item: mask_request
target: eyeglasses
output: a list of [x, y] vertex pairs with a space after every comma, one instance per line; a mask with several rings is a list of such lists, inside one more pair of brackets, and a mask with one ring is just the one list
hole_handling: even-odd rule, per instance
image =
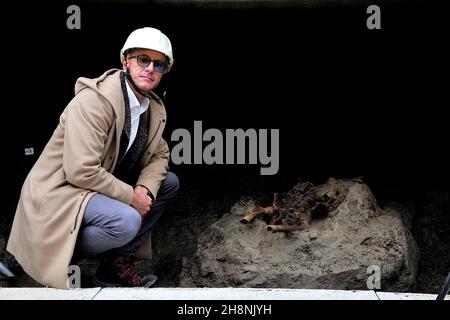
[[160, 73], [164, 73], [167, 69], [167, 64], [164, 62], [159, 60], [151, 59], [149, 56], [145, 55], [139, 55], [135, 56], [131, 56], [127, 58], [129, 59], [136, 58], [137, 60], [137, 64], [142, 67], [145, 68], [152, 62], [153, 62], [153, 67], [156, 72]]

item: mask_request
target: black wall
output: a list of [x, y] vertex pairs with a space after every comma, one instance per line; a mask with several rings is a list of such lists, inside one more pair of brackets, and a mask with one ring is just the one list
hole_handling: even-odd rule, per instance
[[[444, 7], [432, 1], [404, 1], [390, 5], [382, 3], [382, 30], [366, 29], [367, 5], [335, 6], [308, 8], [293, 5], [234, 8], [224, 6], [220, 8], [147, 2], [54, 2], [43, 3], [14, 3], [2, 12], [4, 17], [2, 55], [5, 68], [3, 90], [3, 138], [6, 146], [6, 177], [2, 183], [8, 190], [2, 211], [8, 213], [13, 210], [24, 178], [57, 125], [59, 116], [72, 97], [75, 80], [80, 76], [95, 77], [112, 67], [120, 67], [119, 51], [129, 33], [137, 27], [152, 26], [159, 28], [169, 36], [174, 46], [175, 66], [162, 85], [167, 88], [166, 106], [168, 113], [167, 140], [174, 129], [182, 127], [192, 130], [194, 120], [203, 120], [203, 128], [280, 128], [280, 171], [276, 177], [259, 177], [259, 166], [226, 166], [172, 165], [172, 169], [186, 178], [187, 187], [218, 187], [215, 197], [220, 198], [222, 191], [237, 187], [235, 182], [245, 176], [263, 183], [278, 183], [286, 177], [309, 177], [317, 180], [328, 176], [347, 177], [363, 176], [376, 188], [387, 186], [445, 186], [448, 177], [448, 117], [444, 115], [448, 102], [448, 36]], [[66, 7], [77, 3], [81, 9], [81, 30], [68, 30], [66, 26]], [[36, 155], [23, 156], [25, 147], [34, 147]]]

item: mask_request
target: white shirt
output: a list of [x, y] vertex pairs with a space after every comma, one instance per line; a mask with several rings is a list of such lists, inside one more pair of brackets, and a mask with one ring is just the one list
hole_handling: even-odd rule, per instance
[[136, 96], [127, 82], [126, 81], [126, 85], [128, 94], [130, 109], [131, 123], [130, 138], [128, 146], [125, 154], [127, 153], [134, 141], [136, 137], [139, 124], [140, 117], [142, 113], [146, 112], [148, 108], [150, 103], [149, 99], [145, 97], [142, 103], [139, 102]]

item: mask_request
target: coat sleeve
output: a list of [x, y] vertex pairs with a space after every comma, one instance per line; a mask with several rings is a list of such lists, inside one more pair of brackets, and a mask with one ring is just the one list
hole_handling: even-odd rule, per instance
[[168, 166], [170, 154], [169, 152], [169, 148], [166, 141], [162, 137], [157, 146], [155, 151], [144, 168], [142, 169], [139, 177], [137, 181], [137, 185], [142, 185], [146, 187], [152, 194], [154, 198], [157, 198], [157, 194], [160, 187], [162, 181], [164, 180], [169, 169]]
[[64, 137], [63, 166], [66, 176], [67, 181], [77, 187], [94, 191], [128, 204], [132, 203], [133, 193], [133, 187], [118, 179], [101, 166], [101, 160], [108, 134], [114, 120], [114, 113], [111, 106], [107, 102], [103, 101], [94, 93], [88, 93], [88, 97], [84, 95], [78, 99], [72, 101], [67, 108], [66, 113]]

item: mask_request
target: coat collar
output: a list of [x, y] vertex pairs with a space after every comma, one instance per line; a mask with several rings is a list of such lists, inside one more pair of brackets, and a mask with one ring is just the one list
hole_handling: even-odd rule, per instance
[[[89, 88], [95, 91], [109, 101], [118, 119], [124, 121], [125, 114], [124, 113], [124, 99], [120, 81], [120, 74], [123, 70], [115, 69], [110, 69], [97, 78], [91, 79], [82, 77], [77, 80], [75, 87], [75, 95], [85, 88]], [[164, 117], [166, 115], [164, 106], [160, 98], [152, 91], [148, 95], [153, 99], [150, 99], [150, 108]]]
[[[75, 94], [87, 88], [89, 88], [95, 91], [109, 102], [115, 114], [116, 120], [116, 146], [117, 154], [113, 166], [116, 164], [120, 143], [120, 137], [125, 124], [125, 110], [124, 93], [121, 87], [120, 75], [123, 70], [115, 69], [110, 69], [99, 77], [94, 79], [84, 78], [79, 78], [76, 83], [75, 88]], [[145, 150], [152, 146], [153, 142], [160, 140], [155, 138], [160, 131], [161, 133], [165, 126], [166, 112], [162, 101], [154, 92], [150, 92], [149, 95], [151, 97], [150, 101], [149, 110], [147, 112], [149, 126], [147, 142], [146, 141]]]

